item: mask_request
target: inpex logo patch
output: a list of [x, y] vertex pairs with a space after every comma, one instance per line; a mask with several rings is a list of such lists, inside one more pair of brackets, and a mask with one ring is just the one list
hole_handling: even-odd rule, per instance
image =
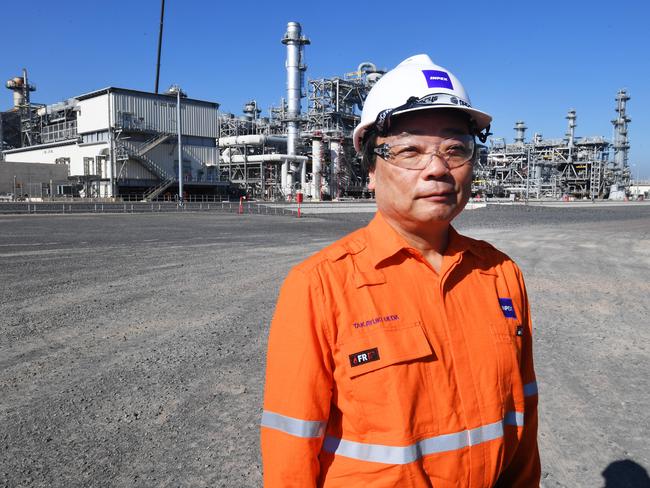
[[369, 362], [376, 361], [380, 359], [378, 351], [378, 347], [362, 351], [349, 355], [350, 363], [352, 367], [360, 366]]
[[449, 76], [447, 72], [436, 70], [422, 70], [423, 75], [424, 75], [427, 82], [428, 88], [437, 88], [435, 87], [453, 89], [453, 85]]
[[513, 299], [507, 298], [499, 298], [499, 302], [504, 315], [506, 318], [510, 318], [517, 319], [516, 315], [512, 300]]

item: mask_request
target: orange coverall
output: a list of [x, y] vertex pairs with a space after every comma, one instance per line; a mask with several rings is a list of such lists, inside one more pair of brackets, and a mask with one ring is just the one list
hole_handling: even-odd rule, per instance
[[526, 292], [520, 269], [505, 255], [486, 243], [462, 236], [452, 229], [439, 274], [386, 223], [379, 212], [368, 226], [341, 239], [292, 269], [281, 290], [269, 337], [261, 442], [265, 487], [436, 487], [539, 487], [540, 465], [537, 443], [537, 387], [533, 366], [531, 326]]

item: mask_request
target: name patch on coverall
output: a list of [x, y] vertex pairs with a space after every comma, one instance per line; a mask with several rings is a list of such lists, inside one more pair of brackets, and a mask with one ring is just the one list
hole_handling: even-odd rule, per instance
[[378, 347], [362, 351], [349, 355], [350, 363], [352, 367], [358, 366], [370, 362], [375, 361], [380, 359], [378, 351]]

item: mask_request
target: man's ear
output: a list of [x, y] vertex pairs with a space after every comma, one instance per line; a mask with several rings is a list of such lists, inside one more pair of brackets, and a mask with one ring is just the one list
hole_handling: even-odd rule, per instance
[[375, 171], [374, 169], [369, 172], [369, 178], [368, 189], [372, 191], [375, 191]]

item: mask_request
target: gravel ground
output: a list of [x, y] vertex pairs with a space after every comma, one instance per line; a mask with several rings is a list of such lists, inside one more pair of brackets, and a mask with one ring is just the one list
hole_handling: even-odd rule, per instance
[[[338, 237], [368, 222], [371, 214], [330, 215], [300, 219], [269, 216], [191, 213], [143, 215], [0, 216], [0, 263], [3, 272], [0, 311], [0, 487], [181, 486], [261, 487], [258, 435], [267, 329], [281, 281], [291, 266]], [[649, 487], [650, 450], [648, 446], [650, 391], [650, 332], [648, 328], [650, 280], [650, 207], [575, 208], [571, 209], [507, 206], [463, 212], [456, 224], [461, 231], [492, 242], [515, 258], [526, 274], [536, 331], [536, 362], [540, 388], [540, 437], [545, 487]]]

